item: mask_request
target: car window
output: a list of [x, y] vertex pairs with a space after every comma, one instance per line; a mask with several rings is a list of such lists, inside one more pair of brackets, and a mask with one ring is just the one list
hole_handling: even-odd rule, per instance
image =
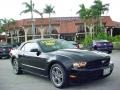
[[61, 49], [67, 49], [72, 48], [76, 48], [74, 44], [73, 46], [73, 44], [68, 42], [69, 41], [61, 40], [56, 40], [53, 39], [49, 40], [41, 40], [39, 43], [41, 48], [43, 52], [48, 52], [55, 51]]
[[22, 51], [26, 51], [29, 52], [33, 49], [39, 49], [39, 47], [37, 43], [26, 43], [21, 49]]

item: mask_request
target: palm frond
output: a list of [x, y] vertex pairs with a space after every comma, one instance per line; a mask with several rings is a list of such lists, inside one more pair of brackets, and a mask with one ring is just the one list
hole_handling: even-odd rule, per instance
[[12, 18], [10, 18], [8, 22], [10, 24], [15, 24], [17, 22]]
[[33, 11], [38, 14], [41, 15], [42, 13], [35, 9]]
[[27, 10], [23, 10], [20, 14], [20, 15], [24, 13], [27, 13], [31, 11], [30, 9], [25, 9]]
[[23, 6], [24, 4], [26, 8], [31, 8], [33, 6], [29, 4], [30, 3], [24, 2], [23, 1]]
[[43, 13], [39, 12], [39, 11], [35, 9], [32, 11], [38, 14], [42, 17], [43, 17]]
[[48, 14], [52, 13], [55, 13], [54, 8], [54, 6], [49, 5], [46, 5], [45, 9], [44, 7], [44, 13], [50, 13]]

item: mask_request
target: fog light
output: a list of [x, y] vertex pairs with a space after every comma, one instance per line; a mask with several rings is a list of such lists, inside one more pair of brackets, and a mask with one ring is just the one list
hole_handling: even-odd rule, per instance
[[77, 76], [73, 75], [68, 76], [73, 79], [77, 78]]

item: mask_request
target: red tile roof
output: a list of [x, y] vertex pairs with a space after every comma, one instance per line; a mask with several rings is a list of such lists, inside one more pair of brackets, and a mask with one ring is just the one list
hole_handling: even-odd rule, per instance
[[114, 27], [116, 28], [120, 28], [120, 22], [113, 21]]
[[104, 23], [106, 27], [113, 27], [114, 25], [114, 24], [111, 18], [109, 17], [111, 16], [103, 16], [102, 19], [103, 24]]
[[77, 30], [75, 28], [75, 24], [72, 20], [72, 22], [66, 21], [62, 22], [61, 21], [59, 33], [73, 33], [78, 32], [74, 30]]
[[[55, 18], [51, 18], [51, 24], [60, 24], [61, 21], [67, 21], [72, 22], [70, 21], [74, 22], [73, 21], [76, 23], [79, 22], [77, 23], [81, 23], [80, 18], [78, 17], [53, 17]], [[114, 26], [114, 23], [110, 17], [111, 16], [103, 16], [102, 18], [103, 24], [104, 22], [106, 26]], [[31, 25], [31, 20], [29, 19], [23, 19], [21, 20], [17, 20], [17, 24], [15, 25], [20, 26], [26, 26]], [[35, 21], [35, 25], [40, 25], [41, 23], [45, 25], [48, 25], [49, 20], [47, 19], [49, 18], [40, 19], [42, 18], [35, 18], [34, 21]]]
[[[62, 33], [73, 33], [77, 32], [76, 29], [76, 28], [75, 24], [80, 23], [82, 22], [79, 17], [53, 17], [55, 18], [51, 18], [51, 24], [54, 25], [60, 25], [60, 30], [57, 32]], [[120, 23], [119, 22], [111, 21], [113, 20], [109, 17], [111, 16], [102, 16], [102, 21], [106, 27], [120, 27]], [[31, 26], [31, 19], [24, 19], [20, 20], [16, 20], [16, 26], [15, 24], [14, 27], [19, 27], [17, 28], [22, 27], [27, 27]], [[35, 18], [34, 21], [35, 21], [35, 25], [37, 26], [42, 24], [43, 25], [48, 25], [49, 23], [49, 19], [47, 18], [42, 18], [44, 19], [39, 18]], [[12, 24], [11, 29], [13, 26], [13, 25]]]

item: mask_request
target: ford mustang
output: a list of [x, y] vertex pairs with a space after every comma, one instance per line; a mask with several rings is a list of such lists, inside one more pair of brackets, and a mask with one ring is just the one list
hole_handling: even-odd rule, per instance
[[96, 78], [106, 77], [110, 75], [112, 73], [114, 65], [110, 59], [110, 57], [108, 54], [95, 51], [82, 50], [78, 49], [75, 45], [68, 43], [69, 42], [61, 39], [37, 39], [33, 40], [30, 40], [21, 44], [19, 48], [11, 50], [10, 54], [11, 58], [11, 65], [12, 63], [14, 73], [18, 75], [23, 73], [23, 71], [29, 72], [34, 74], [49, 78], [55, 87], [60, 88], [64, 87], [64, 86], [68, 85], [68, 82], [74, 80], [78, 80], [78, 82], [81, 78], [82, 80]]

